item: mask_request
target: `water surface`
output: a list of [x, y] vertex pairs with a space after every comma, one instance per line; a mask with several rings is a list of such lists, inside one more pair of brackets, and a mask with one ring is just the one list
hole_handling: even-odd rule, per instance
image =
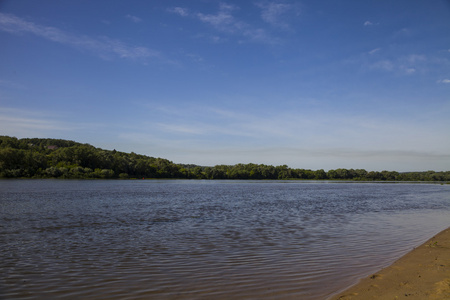
[[199, 181], [177, 180], [105, 181], [17, 180], [2, 180], [0, 187], [0, 298], [15, 299], [55, 299], [59, 298], [112, 299], [323, 299], [395, 260], [449, 225], [450, 215], [450, 185], [310, 182], [296, 181]]

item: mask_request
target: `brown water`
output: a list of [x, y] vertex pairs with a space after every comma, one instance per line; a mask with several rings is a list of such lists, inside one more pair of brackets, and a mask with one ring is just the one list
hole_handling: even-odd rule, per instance
[[383, 184], [277, 181], [71, 181], [46, 180], [9, 180], [0, 182], [0, 299], [296, 299], [323, 299], [353, 283], [358, 279], [390, 263], [436, 233], [448, 227], [450, 218], [450, 186], [425, 184]]

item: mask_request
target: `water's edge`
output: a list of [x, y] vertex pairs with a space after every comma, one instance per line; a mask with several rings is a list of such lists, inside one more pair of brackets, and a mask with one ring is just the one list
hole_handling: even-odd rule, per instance
[[375, 269], [375, 268], [366, 271], [351, 284], [329, 295], [326, 300], [329, 300], [334, 298], [348, 290], [356, 286], [364, 279], [373, 274], [379, 273], [382, 270], [392, 267], [398, 260], [402, 259], [406, 256], [412, 252], [417, 248], [429, 244], [429, 241], [433, 239], [433, 238], [441, 233], [450, 229], [450, 227], [447, 227], [426, 238], [423, 242], [419, 243], [407, 252], [403, 254], [399, 254], [397, 258], [391, 261], [393, 262], [386, 263], [382, 265]]

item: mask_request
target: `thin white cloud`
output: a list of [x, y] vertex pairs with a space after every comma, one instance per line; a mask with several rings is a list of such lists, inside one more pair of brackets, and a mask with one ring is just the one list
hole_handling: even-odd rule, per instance
[[412, 64], [425, 61], [427, 60], [426, 56], [424, 55], [423, 55], [412, 54], [405, 57], [405, 60], [407, 60], [407, 62]]
[[195, 126], [188, 124], [170, 124], [158, 123], [157, 125], [162, 131], [170, 133], [175, 133], [188, 134], [199, 135], [204, 134], [208, 131], [202, 126]]
[[[388, 59], [384, 59], [376, 61], [370, 61], [371, 59], [369, 57], [368, 69], [373, 70], [378, 70], [390, 72], [395, 72], [399, 74], [407, 75], [411, 75], [416, 73], [426, 68], [426, 64], [428, 63], [428, 59], [425, 55], [411, 54], [412, 55], [402, 56], [392, 60]], [[369, 52], [371, 55], [377, 52], [379, 50], [378, 48]]]
[[368, 27], [377, 26], [381, 24], [379, 22], [375, 23], [374, 23], [370, 21], [366, 21], [362, 24], [366, 27]]
[[[390, 122], [382, 124], [384, 120], [373, 120], [379, 125], [371, 129], [375, 132], [382, 130], [377, 136], [365, 136], [369, 133], [364, 127], [362, 132], [355, 128], [355, 132], [363, 140], [358, 144], [358, 136], [339, 136], [334, 140], [329, 140], [324, 143], [317, 143], [317, 136], [309, 141], [301, 143], [294, 139], [275, 139], [268, 137], [271, 143], [258, 143], [256, 136], [246, 136], [230, 138], [221, 135], [216, 139], [205, 139], [191, 134], [181, 135], [179, 139], [167, 138], [167, 133], [161, 134], [153, 130], [148, 132], [130, 131], [121, 133], [117, 139], [123, 141], [131, 151], [167, 158], [175, 162], [208, 165], [246, 163], [259, 163], [277, 165], [286, 164], [291, 167], [318, 169], [323, 168], [363, 168], [369, 170], [390, 170], [405, 171], [434, 169], [438, 170], [447, 169], [450, 164], [450, 158], [446, 146], [442, 147], [427, 148], [418, 143], [414, 134], [405, 137], [404, 133], [411, 129], [405, 129], [395, 133], [393, 137], [389, 136], [386, 144], [386, 135], [392, 134], [392, 128], [397, 128], [399, 124]], [[359, 120], [355, 125], [351, 119], [348, 127], [360, 125], [365, 120]], [[297, 135], [306, 135], [313, 126], [303, 131], [298, 132]], [[376, 141], [364, 146], [373, 137]], [[332, 123], [339, 124], [338, 119], [333, 119]], [[428, 128], [430, 135], [433, 136], [433, 129]], [[398, 140], [395, 144], [388, 143], [392, 140]], [[418, 147], [409, 147], [412, 145], [421, 145]], [[316, 130], [311, 135], [317, 135]], [[236, 112], [237, 117], [242, 114]], [[417, 129], [416, 125], [410, 128]], [[436, 135], [433, 139], [440, 138]], [[230, 110], [229, 114], [234, 115]], [[419, 132], [424, 128], [419, 128]]]
[[189, 10], [187, 8], [179, 7], [173, 7], [168, 9], [169, 12], [177, 14], [181, 16], [185, 17], [189, 15]]
[[128, 13], [125, 17], [135, 23], [143, 22], [142, 21], [142, 19], [136, 16], [134, 16], [129, 14]]
[[[416, 125], [414, 120], [399, 120], [376, 116], [355, 116], [348, 114], [324, 113], [312, 116], [306, 111], [286, 111], [272, 114], [258, 115], [239, 111], [205, 107], [200, 110], [196, 108], [181, 109], [177, 111], [170, 108], [162, 109], [154, 112], [153, 120], [141, 127], [158, 129], [151, 131], [162, 139], [166, 138], [170, 140], [175, 135], [177, 140], [189, 140], [194, 138], [200, 143], [219, 143], [223, 138], [230, 144], [239, 144], [243, 146], [275, 144], [282, 146], [295, 146], [308, 145], [312, 147], [344, 146], [359, 149], [379, 149], [381, 145], [389, 145], [390, 149], [396, 150], [409, 149], [437, 151], [450, 145], [441, 141], [442, 130], [436, 130], [435, 117], [422, 115], [420, 126]], [[444, 128], [445, 124], [441, 123], [439, 128]], [[418, 136], [423, 138], [418, 144]], [[428, 147], [433, 144], [437, 147]]]
[[407, 56], [399, 58], [399, 66], [398, 68], [400, 72], [402, 72], [407, 75], [410, 75], [415, 73], [421, 69], [427, 61], [427, 56], [423, 55], [412, 54]]
[[48, 136], [52, 133], [57, 132], [74, 130], [78, 125], [72, 125], [68, 123], [57, 120], [50, 114], [37, 111], [31, 111], [20, 109], [4, 107], [0, 107], [0, 128], [2, 128], [2, 134], [13, 136], [28, 137], [33, 135]]
[[203, 57], [199, 56], [200, 55], [190, 53], [186, 53], [185, 56], [189, 58], [192, 61], [197, 63], [201, 63], [205, 61], [204, 60]]
[[372, 55], [381, 50], [381, 48], [376, 48], [368, 52], [371, 56]]
[[439, 83], [450, 84], [450, 79], [443, 79], [441, 80], [436, 81]]
[[[324, 113], [317, 115], [311, 115], [306, 112], [296, 111], [260, 115], [238, 110], [231, 110], [211, 107], [174, 109], [167, 107], [154, 111], [155, 119], [121, 137], [128, 139], [134, 135], [134, 143], [151, 145], [152, 153], [179, 162], [197, 163], [205, 165], [246, 162], [274, 164], [285, 164], [303, 167], [308, 166], [310, 160], [314, 161], [312, 168], [318, 168], [317, 163], [329, 160], [323, 166], [329, 166], [337, 161], [343, 165], [337, 167], [350, 167], [355, 164], [362, 166], [384, 164], [383, 169], [388, 167], [398, 170], [405, 168], [409, 163], [422, 161], [431, 168], [436, 168], [434, 165], [450, 159], [447, 149], [450, 141], [441, 141], [446, 123], [438, 122], [439, 126], [430, 118], [422, 118], [423, 122], [418, 126], [415, 120], [389, 118], [377, 116], [355, 116], [350, 113], [346, 114]], [[151, 130], [143, 130], [139, 128], [151, 128]]]
[[251, 41], [254, 42], [258, 42], [268, 44], [277, 44], [279, 43], [279, 39], [272, 36], [263, 29], [259, 28], [248, 28], [242, 32], [243, 36], [247, 38]]
[[245, 24], [236, 20], [232, 15], [232, 11], [237, 9], [237, 6], [231, 5], [225, 3], [221, 3], [219, 8], [219, 12], [216, 14], [209, 14], [197, 13], [197, 16], [200, 21], [207, 23], [213, 26], [218, 29], [226, 31], [234, 31], [237, 29], [241, 29]]
[[266, 22], [276, 27], [285, 28], [289, 28], [288, 24], [284, 18], [287, 13], [292, 13], [293, 11], [296, 15], [300, 14], [298, 8], [294, 5], [289, 3], [277, 1], [274, 2], [267, 1], [263, 2], [259, 2], [255, 4], [261, 9], [261, 18]]
[[410, 37], [412, 34], [411, 30], [407, 28], [403, 28], [393, 33], [393, 37], [395, 38]]
[[135, 46], [130, 46], [118, 40], [112, 39], [106, 37], [94, 38], [86, 36], [74, 35], [54, 27], [44, 26], [30, 22], [11, 14], [0, 13], [0, 30], [14, 34], [18, 34], [29, 33], [51, 41], [74, 47], [80, 50], [91, 52], [105, 59], [115, 57], [135, 59], [161, 58], [161, 54], [157, 51], [145, 47]]
[[0, 122], [1, 134], [10, 136], [21, 137], [55, 137], [59, 136], [63, 138], [67, 138], [71, 136], [80, 134], [82, 136], [90, 135], [93, 131], [94, 127], [96, 132], [107, 129], [118, 124], [107, 124], [75, 121], [69, 120], [69, 116], [64, 114], [64, 112], [51, 111], [47, 111], [36, 109], [35, 110], [0, 106]]
[[213, 43], [219, 43], [224, 42], [228, 39], [224, 38], [220, 37], [221, 36], [213, 35], [215, 36], [211, 36], [210, 39]]
[[[240, 7], [222, 2], [219, 6], [217, 13], [211, 14], [207, 14], [200, 12], [190, 12], [188, 9], [180, 7], [173, 7], [168, 9], [169, 12], [179, 15], [183, 17], [190, 16], [212, 27], [219, 32], [231, 35], [243, 37], [243, 41], [248, 41], [272, 44], [278, 43], [278, 39], [268, 34], [264, 29], [255, 27], [234, 17], [233, 13], [239, 9]], [[211, 39], [215, 42], [223, 41], [225, 40], [221, 37], [214, 35]]]
[[256, 28], [245, 22], [236, 19], [232, 14], [232, 12], [239, 9], [237, 6], [221, 3], [218, 14], [207, 14], [207, 15], [200, 13], [197, 14], [198, 19], [203, 22], [211, 25], [218, 30], [229, 33], [240, 35], [244, 37], [248, 40], [255, 42], [259, 42], [271, 44], [277, 43], [278, 40], [269, 35], [265, 30], [260, 28]]
[[68, 130], [69, 128], [63, 125], [59, 122], [57, 122], [50, 120], [46, 120], [31, 118], [16, 117], [3, 115], [0, 115], [0, 124], [3, 124], [2, 128], [8, 128], [34, 130], [43, 130], [41, 129], [50, 130]]
[[368, 67], [371, 69], [381, 70], [388, 71], [393, 71], [395, 67], [394, 63], [392, 61], [388, 60], [381, 60], [374, 63], [373, 63]]
[[416, 71], [416, 69], [414, 68], [403, 68], [402, 70], [407, 74], [414, 74]]

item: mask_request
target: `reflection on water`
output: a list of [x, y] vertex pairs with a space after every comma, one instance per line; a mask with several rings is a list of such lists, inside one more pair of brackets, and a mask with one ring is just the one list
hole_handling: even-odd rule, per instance
[[42, 299], [47, 298], [156, 299], [322, 299], [391, 262], [449, 225], [450, 189], [449, 185], [337, 183], [262, 181], [101, 181], [14, 180], [0, 182], [0, 271], [0, 298]]

